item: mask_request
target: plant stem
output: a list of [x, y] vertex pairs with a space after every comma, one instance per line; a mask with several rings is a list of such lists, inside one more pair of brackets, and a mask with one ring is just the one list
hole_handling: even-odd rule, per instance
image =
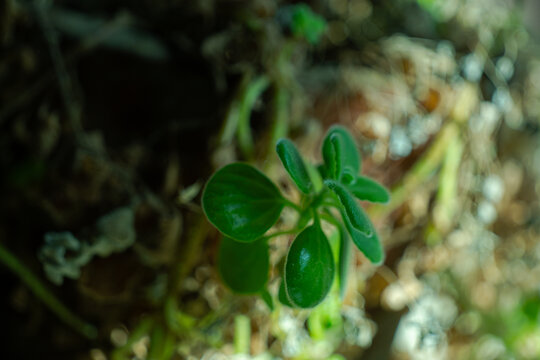
[[17, 275], [39, 299], [54, 313], [65, 323], [87, 338], [92, 339], [97, 336], [97, 329], [92, 325], [87, 323], [72, 312], [56, 298], [50, 290], [29, 270], [10, 252], [0, 243], [0, 262]]
[[271, 131], [270, 144], [268, 154], [272, 153], [279, 138], [286, 137], [288, 133], [289, 111], [289, 99], [290, 95], [286, 87], [280, 83], [276, 83], [275, 86], [272, 111], [273, 111], [272, 118], [273, 127]]
[[231, 102], [225, 118], [224, 124], [220, 136], [220, 145], [227, 145], [232, 143], [233, 139], [238, 127], [239, 116], [242, 100], [252, 76], [251, 71], [247, 71], [244, 75], [241, 81], [235, 96]]
[[237, 133], [238, 145], [245, 158], [253, 158], [254, 144], [250, 124], [251, 113], [258, 99], [270, 84], [269, 80], [266, 76], [262, 75], [253, 80], [247, 87], [246, 89], [239, 107], [237, 129]]
[[249, 354], [250, 350], [251, 334], [250, 320], [247, 316], [243, 315], [237, 315], [235, 318], [234, 343], [235, 353], [240, 354]]
[[284, 199], [285, 206], [287, 206], [294, 209], [295, 210], [300, 214], [304, 213], [303, 212], [303, 210], [300, 206], [285, 198]]
[[316, 208], [311, 208], [313, 216], [314, 224], [317, 224], [318, 227], [321, 227], [321, 222], [319, 216], [319, 215]]
[[271, 238], [283, 235], [293, 234], [298, 232], [302, 229], [298, 228], [295, 228], [291, 229], [282, 231], [278, 231], [274, 233], [265, 236], [262, 238], [267, 240]]
[[372, 220], [380, 219], [391, 213], [405, 202], [409, 196], [431, 176], [438, 168], [441, 164], [448, 147], [453, 139], [459, 135], [459, 128], [454, 122], [450, 122], [442, 129], [433, 143], [423, 156], [416, 163], [404, 178], [402, 182], [392, 190], [390, 203], [383, 205], [375, 205], [369, 208], [368, 212]]

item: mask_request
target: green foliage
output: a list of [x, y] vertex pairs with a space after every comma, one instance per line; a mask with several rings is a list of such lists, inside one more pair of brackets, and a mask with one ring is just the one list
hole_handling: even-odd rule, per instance
[[[345, 288], [350, 259], [350, 238], [372, 263], [379, 264], [385, 259], [383, 249], [371, 222], [355, 198], [375, 202], [387, 202], [390, 196], [384, 187], [372, 180], [358, 174], [361, 168], [361, 160], [354, 139], [344, 127], [334, 125], [324, 138], [322, 149], [324, 164], [317, 166], [305, 163], [293, 143], [285, 138], [277, 142], [276, 151], [283, 165], [302, 194], [301, 205], [295, 204], [283, 197], [277, 187], [263, 174], [251, 165], [240, 163], [230, 164], [217, 171], [207, 183], [202, 199], [203, 209], [210, 222], [224, 235], [220, 248], [219, 269], [222, 279], [232, 291], [242, 294], [260, 294], [268, 305], [273, 303], [266, 288], [269, 271], [269, 250], [268, 242], [272, 237], [287, 234], [297, 234], [287, 253], [283, 275], [277, 296], [280, 303], [290, 307], [311, 308], [322, 302], [332, 287], [337, 265], [339, 283], [342, 295]], [[296, 226], [292, 229], [265, 234], [277, 221], [284, 206], [289, 206], [299, 213]], [[339, 248], [334, 256], [328, 240], [321, 227], [321, 220], [329, 223], [335, 227], [339, 235]]]
[[329, 174], [332, 179], [338, 179], [342, 176], [342, 172], [346, 171], [351, 172], [353, 176], [357, 176], [361, 168], [361, 158], [359, 154], [354, 139], [344, 126], [334, 125], [329, 130], [323, 142], [322, 149], [322, 154]]
[[223, 280], [233, 291], [243, 294], [251, 294], [258, 293], [263, 290], [268, 280], [269, 268], [269, 251], [267, 242], [263, 239], [248, 243], [236, 241], [226, 236], [221, 241], [219, 252], [219, 271]]
[[248, 242], [256, 240], [275, 224], [284, 206], [285, 202], [278, 189], [266, 176], [252, 166], [241, 163], [234, 163], [224, 167], [214, 174], [207, 184], [202, 197], [202, 203], [204, 211], [210, 222], [224, 234], [236, 240]]
[[318, 43], [320, 37], [324, 32], [326, 28], [326, 21], [320, 16], [312, 11], [308, 5], [304, 4], [297, 4], [292, 9], [292, 15], [291, 30], [294, 35], [304, 37], [309, 43], [314, 44]]
[[357, 248], [361, 250], [364, 254], [371, 262], [375, 264], [379, 264], [383, 262], [384, 258], [384, 253], [381, 244], [375, 231], [373, 231], [371, 236], [367, 236], [363, 233], [354, 228], [348, 219], [348, 216], [342, 212], [342, 217], [345, 223], [348, 232], [353, 242]]
[[279, 139], [276, 146], [276, 151], [283, 165], [299, 189], [305, 194], [309, 194], [312, 188], [313, 187], [305, 165], [298, 151], [292, 142], [287, 139]]
[[382, 186], [376, 182], [371, 179], [362, 176], [358, 176], [349, 184], [347, 186], [350, 191], [354, 196], [360, 200], [365, 200], [373, 202], [383, 203], [387, 203], [390, 198], [388, 191]]
[[334, 277], [335, 267], [332, 252], [328, 240], [320, 227], [321, 226], [317, 223], [306, 228], [296, 237], [289, 250], [286, 261], [284, 277], [286, 294], [293, 305], [303, 308], [308, 308], [313, 307], [318, 304], [325, 298], [331, 287]]
[[352, 225], [354, 229], [369, 237], [373, 232], [372, 226], [367, 216], [362, 209], [356, 202], [350, 192], [346, 189], [344, 185], [333, 180], [326, 180], [324, 184], [336, 194], [344, 211], [348, 222]]

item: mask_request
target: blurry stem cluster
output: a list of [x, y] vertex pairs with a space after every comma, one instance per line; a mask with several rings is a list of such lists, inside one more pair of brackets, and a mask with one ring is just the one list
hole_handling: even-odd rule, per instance
[[253, 69], [245, 70], [236, 94], [230, 103], [219, 138], [219, 146], [229, 146], [235, 139], [241, 154], [246, 160], [253, 160], [255, 155], [254, 140], [251, 125], [251, 115], [257, 103], [268, 88], [272, 88], [270, 119], [271, 127], [267, 154], [271, 152], [278, 139], [286, 136], [289, 129], [291, 93], [291, 89], [296, 89], [293, 85], [294, 75], [290, 58], [297, 44], [296, 40], [285, 40], [283, 46], [276, 57], [268, 63], [268, 68], [274, 70], [265, 74], [256, 75]]
[[97, 329], [92, 325], [88, 323], [75, 314], [70, 310], [45, 286], [41, 280], [24, 265], [8, 250], [0, 243], [0, 262], [19, 277], [22, 282], [61, 320], [83, 336], [92, 339], [97, 336]]

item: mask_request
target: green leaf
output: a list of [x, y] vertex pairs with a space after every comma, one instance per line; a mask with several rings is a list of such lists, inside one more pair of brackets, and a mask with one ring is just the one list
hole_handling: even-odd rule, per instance
[[336, 194], [346, 214], [348, 219], [354, 228], [368, 237], [373, 233], [371, 222], [363, 210], [356, 202], [354, 198], [343, 185], [333, 180], [325, 180], [325, 184]]
[[287, 139], [279, 139], [276, 146], [276, 151], [283, 165], [295, 183], [302, 192], [306, 194], [310, 193], [314, 189], [305, 165], [298, 151], [293, 143]]
[[343, 167], [343, 140], [340, 134], [335, 133], [328, 135], [323, 144], [323, 158], [325, 162], [326, 168], [326, 174], [329, 178], [338, 180], [340, 179]]
[[358, 176], [354, 181], [347, 185], [347, 187], [354, 196], [360, 200], [365, 200], [373, 202], [383, 203], [387, 203], [390, 198], [389, 192], [382, 185], [371, 179], [363, 176]]
[[223, 281], [232, 291], [242, 294], [253, 294], [261, 292], [264, 288], [268, 280], [269, 272], [269, 248], [265, 239], [260, 239], [251, 243], [239, 242], [227, 237], [223, 237], [221, 241], [219, 252], [219, 261], [218, 268]]
[[[328, 175], [340, 176], [342, 173], [336, 174], [336, 164], [339, 163], [341, 167], [340, 172], [347, 168], [355, 175], [358, 174], [361, 168], [361, 159], [355, 141], [348, 130], [344, 127], [339, 125], [334, 125], [328, 131], [323, 141], [322, 151], [326, 166], [328, 170], [334, 170], [334, 172], [329, 171]], [[338, 180], [339, 180], [339, 177], [331, 177]]]
[[204, 212], [211, 223], [220, 231], [227, 236], [239, 241], [250, 242], [262, 236], [277, 221], [284, 206], [285, 202], [278, 189], [266, 176], [252, 166], [241, 163], [233, 163], [218, 170], [209, 180], [202, 195], [202, 204]]
[[286, 259], [284, 276], [286, 292], [291, 303], [301, 308], [310, 308], [315, 306], [321, 302], [330, 290], [334, 278], [335, 266], [331, 249], [327, 239], [319, 225], [311, 225], [302, 231], [293, 242], [290, 248]]
[[[347, 229], [351, 237], [353, 242], [362, 253], [373, 263], [377, 265], [382, 263], [384, 260], [384, 253], [381, 242], [380, 242], [377, 234], [374, 230], [371, 236], [367, 236], [363, 233], [355, 229], [350, 222], [347, 215], [342, 211], [341, 213]], [[371, 224], [369, 225], [373, 228]]]

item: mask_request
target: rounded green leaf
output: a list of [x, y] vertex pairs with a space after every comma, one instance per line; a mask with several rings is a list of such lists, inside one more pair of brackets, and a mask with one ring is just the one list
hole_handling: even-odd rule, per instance
[[[372, 232], [371, 236], [367, 236], [363, 233], [355, 229], [350, 222], [347, 215], [342, 210], [341, 214], [344, 222], [353, 242], [362, 253], [373, 263], [377, 265], [382, 263], [384, 260], [384, 252], [376, 231]], [[370, 225], [372, 228], [374, 226]]]
[[[323, 158], [328, 169], [336, 170], [335, 165], [332, 164], [332, 160], [336, 165], [337, 160], [341, 165], [341, 170], [348, 167], [355, 175], [358, 174], [361, 168], [361, 158], [358, 151], [356, 143], [350, 133], [345, 127], [338, 125], [334, 125], [328, 131], [323, 142], [322, 148]], [[335, 158], [339, 155], [339, 159]], [[338, 177], [334, 177], [334, 179], [338, 179]], [[340, 149], [338, 154], [338, 149]]]
[[347, 187], [354, 196], [360, 200], [365, 200], [373, 202], [384, 203], [388, 202], [390, 198], [389, 192], [382, 185], [371, 179], [363, 176], [359, 176], [349, 184], [347, 184]]
[[255, 240], [264, 234], [277, 221], [284, 206], [284, 200], [276, 186], [263, 174], [252, 166], [241, 163], [233, 163], [218, 170], [209, 180], [202, 195], [202, 204], [204, 212], [211, 223], [220, 231], [227, 236], [239, 241], [249, 242]]
[[330, 246], [326, 237], [318, 225], [311, 225], [302, 231], [293, 242], [290, 248], [286, 259], [284, 276], [285, 288], [289, 299], [293, 305], [303, 308], [307, 308], [314, 307], [322, 301], [330, 290], [334, 278], [335, 266], [333, 256]]
[[276, 146], [276, 151], [283, 165], [295, 183], [302, 192], [306, 194], [310, 193], [314, 189], [305, 165], [298, 151], [293, 143], [287, 139], [279, 139]]
[[357, 204], [355, 199], [343, 185], [333, 180], [325, 180], [325, 184], [336, 194], [343, 208], [348, 219], [353, 227], [360, 232], [369, 237], [373, 232], [371, 222], [361, 207]]
[[252, 294], [261, 292], [264, 288], [268, 280], [269, 272], [269, 248], [266, 240], [262, 239], [249, 243], [235, 241], [227, 236], [222, 238], [219, 251], [219, 260], [218, 268], [223, 281], [229, 288], [235, 292], [243, 294]]

